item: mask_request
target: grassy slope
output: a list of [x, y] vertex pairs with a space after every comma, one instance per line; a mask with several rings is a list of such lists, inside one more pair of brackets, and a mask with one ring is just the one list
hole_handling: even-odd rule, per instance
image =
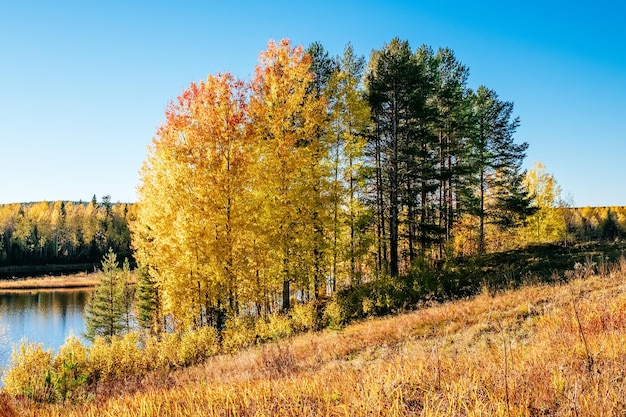
[[546, 416], [573, 415], [579, 416], [622, 415], [626, 409], [626, 266], [626, 260], [606, 276], [577, 279], [566, 285], [536, 285], [491, 296], [485, 292], [472, 299], [431, 306], [409, 314], [362, 322], [341, 330], [302, 335], [289, 340], [238, 354], [215, 357], [203, 365], [164, 375], [154, 375], [124, 387], [125, 394], [100, 397], [84, 405], [62, 405], [39, 406], [0, 396], [0, 417], [19, 415], [55, 416], [259, 416], [282, 415], [290, 416], [415, 415], [427, 416], [458, 415]]

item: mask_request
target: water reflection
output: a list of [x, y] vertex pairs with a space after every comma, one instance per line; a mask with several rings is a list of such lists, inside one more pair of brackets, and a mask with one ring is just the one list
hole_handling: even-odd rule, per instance
[[31, 291], [0, 292], [0, 327], [4, 328], [0, 332], [0, 368], [9, 364], [12, 345], [19, 343], [21, 339], [25, 338], [32, 342], [42, 342], [45, 348], [51, 348], [54, 352], [62, 345], [67, 337], [72, 334], [80, 337], [85, 330], [85, 323], [82, 315], [89, 293], [93, 290], [77, 289], [70, 290], [53, 290]]

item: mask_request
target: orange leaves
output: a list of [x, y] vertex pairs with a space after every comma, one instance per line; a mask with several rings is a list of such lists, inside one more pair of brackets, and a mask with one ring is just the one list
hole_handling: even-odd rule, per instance
[[152, 268], [151, 272], [163, 290], [165, 313], [171, 313], [187, 325], [200, 324], [207, 319], [203, 311], [210, 305], [224, 303], [215, 289], [221, 287], [229, 288], [232, 284], [224, 272], [224, 265], [229, 264], [240, 243], [232, 239], [225, 231], [243, 228], [232, 220], [242, 217], [237, 210], [245, 205], [239, 203], [248, 188], [245, 169], [250, 155], [250, 137], [247, 126], [247, 86], [226, 73], [208, 77], [204, 82], [191, 84], [166, 110], [167, 122], [159, 129], [149, 156], [142, 171], [142, 185], [139, 190], [140, 200], [138, 219], [134, 226], [134, 237], [139, 262]]
[[[312, 223], [301, 214], [315, 212], [307, 207], [316, 203], [310, 191], [312, 184], [320, 184], [319, 170], [310, 169], [320, 165], [321, 149], [318, 136], [326, 113], [325, 102], [309, 92], [311, 58], [306, 55], [302, 47], [292, 47], [287, 39], [277, 44], [272, 41], [261, 55], [254, 79], [248, 84], [227, 73], [208, 76], [206, 80], [191, 84], [166, 110], [166, 123], [159, 128], [142, 171], [142, 184], [139, 190], [140, 203], [134, 230], [134, 243], [139, 263], [149, 266], [161, 289], [167, 314], [175, 315], [186, 325], [206, 324], [208, 310], [253, 303], [266, 304], [280, 288], [277, 283], [284, 268], [282, 257], [296, 240], [306, 240], [312, 227], [290, 226], [289, 234], [283, 224]], [[274, 258], [271, 253], [282, 254]]]

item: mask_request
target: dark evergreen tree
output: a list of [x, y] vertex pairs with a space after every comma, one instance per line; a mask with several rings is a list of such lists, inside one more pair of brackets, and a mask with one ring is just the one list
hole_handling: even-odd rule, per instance
[[469, 156], [471, 145], [468, 140], [471, 120], [471, 107], [468, 90], [466, 86], [469, 75], [469, 69], [457, 60], [452, 50], [448, 48], [440, 48], [434, 58], [436, 69], [434, 77], [436, 90], [434, 100], [437, 112], [434, 129], [438, 139], [439, 160], [438, 165], [439, 176], [438, 203], [438, 225], [443, 235], [439, 247], [440, 256], [443, 256], [443, 243], [451, 239], [452, 229], [457, 217], [460, 217], [463, 207], [462, 201], [466, 198], [472, 172]]
[[128, 329], [129, 321], [128, 319], [129, 315], [126, 290], [126, 275], [120, 270], [115, 253], [111, 249], [104, 257], [102, 261], [102, 270], [100, 275], [99, 282], [91, 296], [85, 308], [85, 314], [86, 328], [85, 337], [91, 341], [97, 336], [101, 336], [108, 339], [123, 332]]
[[[437, 187], [435, 173], [436, 142], [431, 130], [434, 114], [432, 103], [433, 83], [433, 54], [431, 48], [423, 47], [413, 54], [407, 42], [396, 38], [380, 50], [372, 53], [366, 82], [367, 94], [375, 127], [375, 131], [370, 143], [375, 175], [377, 232], [379, 268], [387, 267], [391, 276], [398, 276], [401, 256], [405, 259], [401, 250], [405, 250], [411, 262], [414, 255], [415, 237], [419, 233], [422, 255], [433, 235], [437, 233], [430, 208], [431, 194]], [[387, 244], [390, 252], [387, 257]]]
[[[408, 42], [395, 39], [378, 51], [373, 51], [366, 83], [368, 98], [376, 128], [373, 143], [376, 164], [377, 220], [380, 226], [378, 233], [379, 265], [383, 266], [382, 258], [391, 276], [396, 277], [399, 272], [399, 229], [401, 197], [401, 169], [405, 172], [407, 167], [404, 166], [407, 161], [403, 152], [407, 143], [411, 118], [412, 102], [416, 83], [417, 67]], [[389, 246], [389, 255], [387, 258], [386, 247], [387, 242]]]
[[320, 42], [314, 42], [307, 48], [306, 52], [313, 60], [310, 69], [314, 75], [314, 79], [309, 88], [313, 89], [319, 95], [326, 91], [330, 78], [337, 69], [337, 66], [335, 61], [324, 48]]
[[510, 227], [517, 224], [533, 211], [530, 207], [531, 199], [522, 182], [524, 174], [520, 169], [528, 143], [516, 144], [513, 136], [519, 124], [519, 118], [513, 118], [513, 103], [501, 101], [493, 90], [480, 86], [474, 96], [474, 119], [473, 148], [474, 162], [477, 175], [478, 195], [478, 204], [473, 211], [479, 218], [479, 253], [485, 252], [485, 223], [490, 222], [501, 227]]
[[136, 316], [138, 324], [144, 329], [153, 332], [159, 332], [159, 302], [158, 291], [155, 280], [150, 277], [146, 268], [140, 268], [137, 272], [137, 283], [135, 295]]

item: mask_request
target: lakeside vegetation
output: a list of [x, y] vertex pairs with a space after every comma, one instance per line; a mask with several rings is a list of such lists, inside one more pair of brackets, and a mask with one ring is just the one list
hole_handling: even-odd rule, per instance
[[[517, 290], [484, 291], [472, 299], [426, 305], [417, 311], [386, 318], [371, 318], [340, 329], [309, 333], [230, 354], [218, 354], [195, 366], [143, 373], [141, 377], [134, 377], [125, 369], [108, 384], [99, 384], [97, 390], [81, 402], [60, 404], [33, 403], [20, 396], [0, 395], [2, 417], [35, 414], [39, 416], [248, 416], [269, 415], [302, 416], [386, 415], [393, 416], [424, 415], [520, 415], [575, 415], [579, 416], [618, 415], [626, 410], [626, 382], [623, 377], [626, 353], [622, 340], [626, 337], [626, 260], [622, 259], [601, 275], [578, 271], [566, 285], [561, 282], [527, 285]], [[131, 342], [126, 349], [116, 348], [115, 367], [143, 367], [151, 359], [135, 353], [136, 344]]]

